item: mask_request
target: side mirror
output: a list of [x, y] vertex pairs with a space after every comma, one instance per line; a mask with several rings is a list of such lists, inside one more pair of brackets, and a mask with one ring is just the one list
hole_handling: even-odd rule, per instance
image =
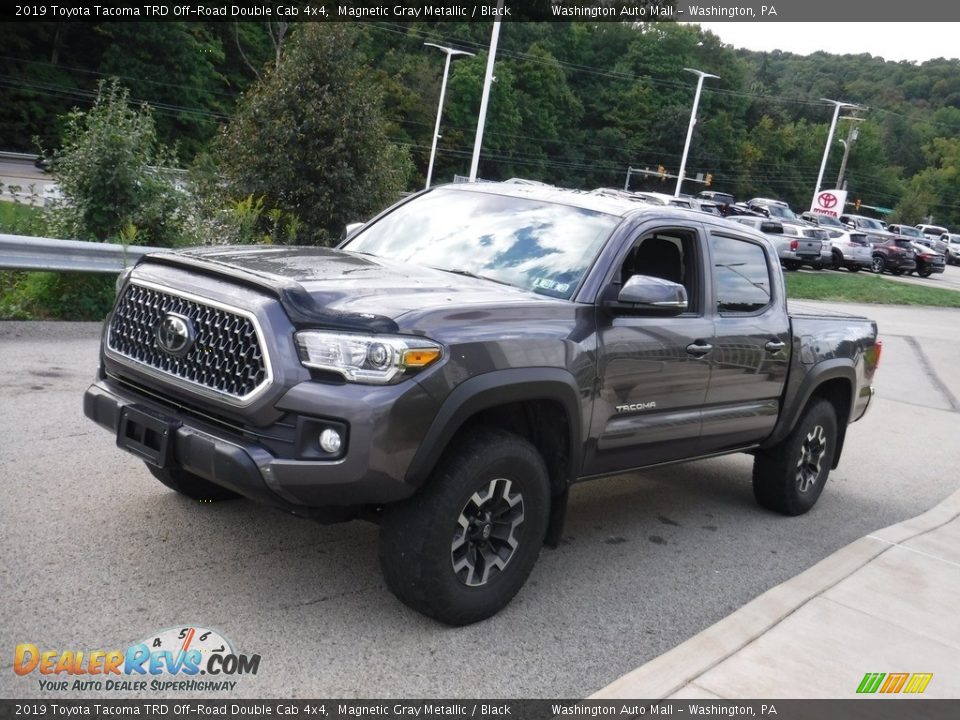
[[688, 299], [686, 290], [683, 285], [656, 277], [638, 274], [630, 277], [620, 290], [615, 304], [622, 306], [627, 306], [639, 310], [655, 311], [667, 314], [678, 314], [687, 310], [688, 306]]
[[344, 240], [348, 239], [363, 227], [365, 223], [359, 222], [357, 223], [351, 223], [346, 225], [344, 232], [341, 239]]

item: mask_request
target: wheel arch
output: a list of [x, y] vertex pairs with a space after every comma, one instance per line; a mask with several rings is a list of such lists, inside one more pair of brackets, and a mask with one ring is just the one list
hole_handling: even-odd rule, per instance
[[817, 364], [809, 372], [789, 403], [785, 405], [774, 431], [760, 448], [765, 449], [775, 446], [785, 438], [800, 419], [802, 415], [811, 404], [820, 399], [825, 399], [833, 405], [836, 412], [837, 422], [837, 451], [834, 456], [832, 470], [838, 466], [854, 402], [857, 383], [857, 373], [852, 361], [844, 359], [831, 359]]
[[[580, 393], [572, 375], [564, 370], [553, 368], [533, 368], [494, 371], [472, 378], [457, 386], [443, 402], [418, 449], [406, 473], [406, 482], [418, 487], [427, 480], [445, 450], [461, 430], [472, 422], [503, 425], [531, 441], [544, 457], [551, 475], [551, 487], [554, 495], [560, 494], [578, 475], [581, 460], [582, 432]], [[549, 431], [562, 428], [566, 430], [555, 437]]]

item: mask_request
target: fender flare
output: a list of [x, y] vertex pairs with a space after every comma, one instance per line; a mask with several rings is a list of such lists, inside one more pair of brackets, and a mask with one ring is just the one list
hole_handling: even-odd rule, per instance
[[[792, 398], [784, 398], [790, 405], [784, 405], [779, 419], [772, 433], [761, 445], [761, 449], [767, 449], [781, 442], [795, 426], [816, 390], [830, 380], [841, 379], [849, 381], [850, 387], [849, 407], [851, 411], [855, 406], [857, 383], [857, 372], [852, 360], [844, 358], [837, 358], [822, 361], [813, 366], [806, 375]], [[838, 417], [838, 435], [843, 437], [850, 420], [849, 416], [845, 418]]]
[[569, 476], [571, 483], [579, 474], [582, 455], [582, 418], [579, 388], [572, 374], [560, 368], [521, 368], [492, 371], [469, 379], [457, 386], [443, 402], [421, 443], [406, 473], [405, 482], [418, 487], [426, 481], [451, 440], [469, 418], [479, 412], [501, 405], [533, 400], [546, 400], [559, 402], [567, 414], [569, 437]]

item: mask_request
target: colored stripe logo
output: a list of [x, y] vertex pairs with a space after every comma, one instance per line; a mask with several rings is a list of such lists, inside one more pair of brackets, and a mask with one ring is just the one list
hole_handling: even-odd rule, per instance
[[873, 694], [877, 693], [886, 694], [920, 694], [924, 692], [933, 677], [932, 673], [868, 673], [863, 677], [856, 691], [859, 694]]

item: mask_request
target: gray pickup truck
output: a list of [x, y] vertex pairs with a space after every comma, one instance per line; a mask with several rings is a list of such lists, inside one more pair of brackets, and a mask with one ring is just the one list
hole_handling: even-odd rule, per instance
[[207, 501], [240, 495], [299, 516], [330, 522], [360, 518], [380, 523], [380, 562], [389, 588], [409, 606], [449, 624], [464, 624], [487, 618], [508, 603], [524, 583], [543, 546], [560, 540], [569, 489], [574, 482], [739, 451], [754, 455], [753, 488], [760, 506], [792, 516], [811, 510], [840, 459], [848, 425], [867, 412], [880, 351], [875, 322], [851, 315], [788, 311], [777, 253], [762, 234], [741, 225], [693, 211], [649, 206], [585, 193], [511, 184], [466, 185], [432, 188], [389, 208], [334, 249], [278, 246], [218, 247], [149, 255], [118, 281], [118, 299], [105, 324], [98, 377], [84, 395], [84, 413], [113, 434], [119, 447], [140, 457], [157, 480], [189, 497]]

